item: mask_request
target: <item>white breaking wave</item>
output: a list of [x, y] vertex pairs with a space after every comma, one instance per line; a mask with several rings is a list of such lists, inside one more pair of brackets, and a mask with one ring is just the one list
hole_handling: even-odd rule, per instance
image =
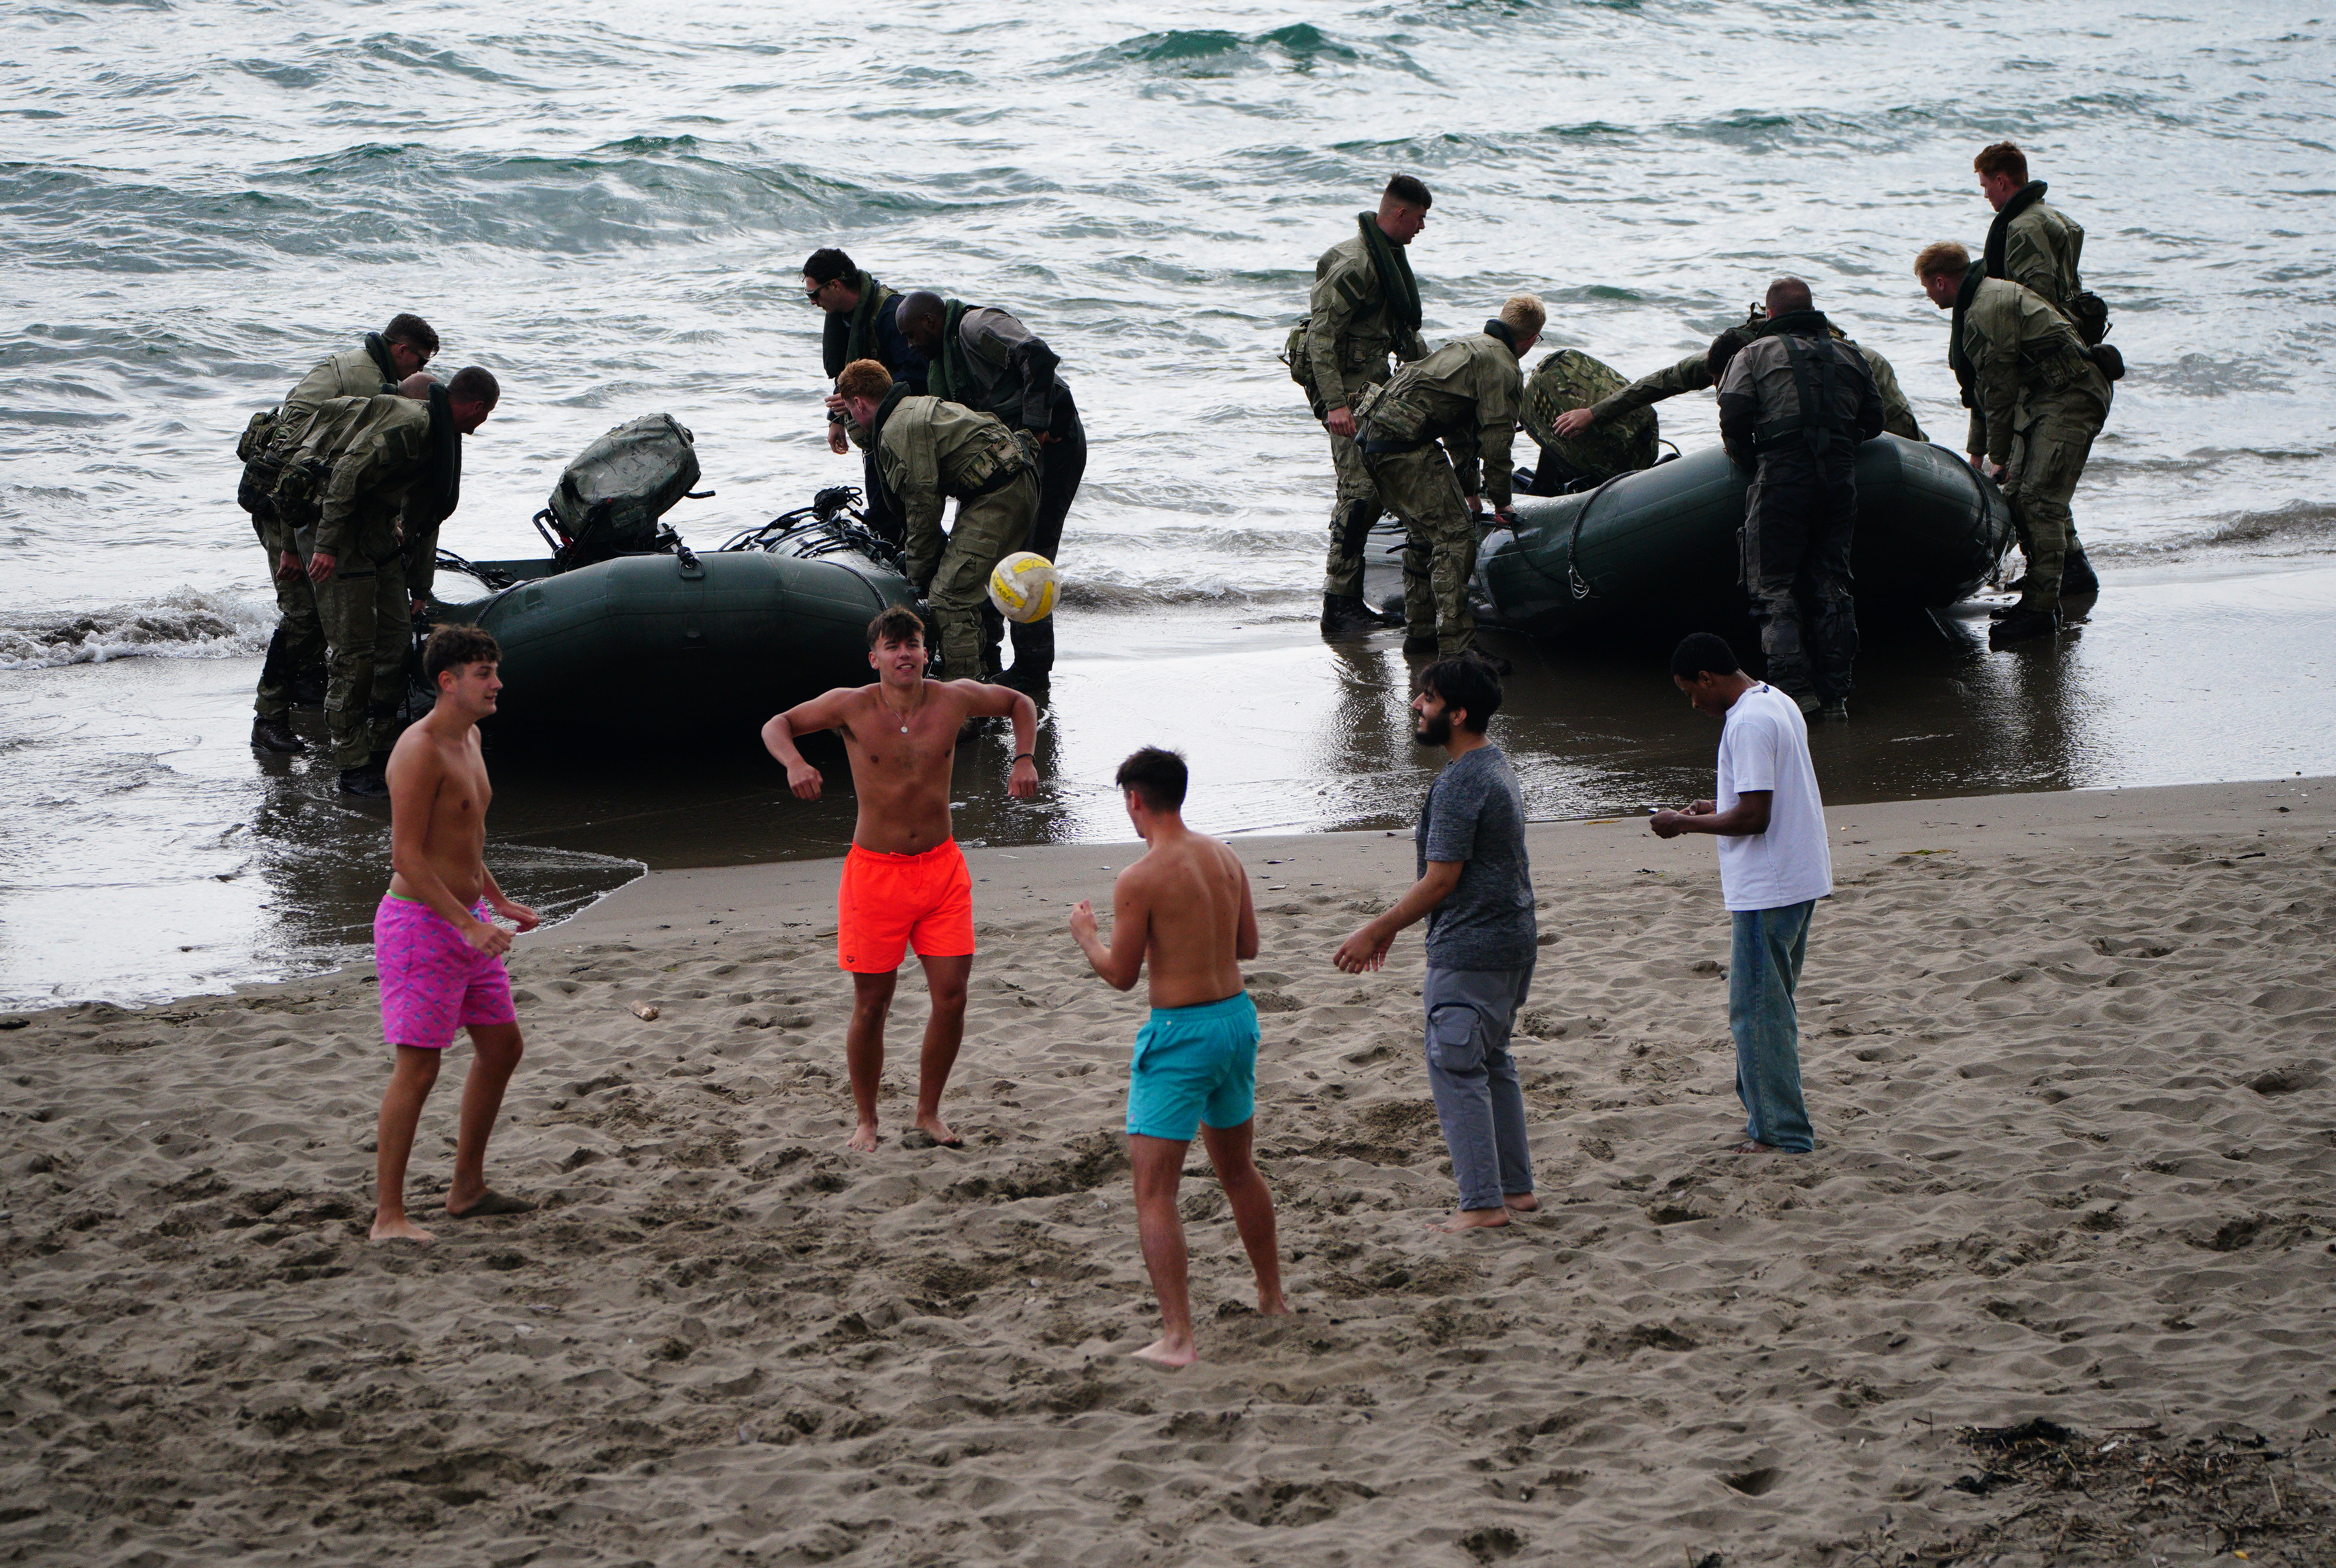
[[145, 602], [90, 611], [15, 614], [0, 626], [0, 669], [24, 670], [132, 657], [220, 657], [255, 655], [265, 651], [277, 618], [274, 606], [238, 596], [187, 589]]

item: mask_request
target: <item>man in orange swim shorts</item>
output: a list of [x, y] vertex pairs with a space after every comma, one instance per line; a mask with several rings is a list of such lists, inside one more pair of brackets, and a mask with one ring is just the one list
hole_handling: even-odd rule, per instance
[[838, 963], [855, 979], [854, 1008], [847, 1033], [847, 1062], [858, 1118], [848, 1148], [871, 1153], [879, 1144], [877, 1098], [884, 1056], [883, 1031], [904, 950], [912, 943], [927, 976], [931, 1006], [920, 1058], [916, 1127], [905, 1144], [960, 1146], [962, 1142], [939, 1115], [940, 1096], [960, 1046], [974, 942], [968, 870], [950, 831], [949, 794], [959, 730], [968, 718], [1011, 716], [1015, 755], [1007, 789], [1017, 800], [1034, 797], [1038, 781], [1033, 753], [1037, 714], [1029, 697], [1002, 687], [970, 680], [928, 680], [923, 622], [903, 606], [880, 613], [868, 626], [869, 661], [880, 679], [863, 687], [836, 688], [772, 718], [761, 731], [764, 745], [786, 769], [790, 789], [804, 801], [820, 798], [823, 777], [798, 751], [795, 738], [832, 728], [844, 738], [857, 799], [857, 818], [838, 893]]

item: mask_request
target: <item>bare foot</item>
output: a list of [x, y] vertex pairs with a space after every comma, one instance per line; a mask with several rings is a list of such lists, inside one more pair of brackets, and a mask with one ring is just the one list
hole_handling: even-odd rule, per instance
[[1170, 1370], [1181, 1369], [1195, 1363], [1198, 1359], [1196, 1349], [1189, 1343], [1180, 1348], [1173, 1346], [1165, 1338], [1131, 1353], [1131, 1358], [1144, 1360]]
[[1785, 1152], [1781, 1148], [1755, 1140], [1749, 1139], [1731, 1146], [1728, 1152], [1746, 1154], [1779, 1154]]
[[1283, 1298], [1277, 1294], [1269, 1299], [1260, 1295], [1258, 1310], [1260, 1316], [1290, 1315], [1290, 1310]]
[[1445, 1233], [1456, 1233], [1477, 1228], [1496, 1228], [1508, 1224], [1507, 1209], [1504, 1207], [1495, 1209], [1458, 1211], [1447, 1220], [1429, 1225], [1431, 1231]]
[[917, 1116], [915, 1126], [929, 1137], [934, 1145], [949, 1148], [960, 1148], [964, 1146], [963, 1139], [951, 1129], [936, 1113], [935, 1115]]
[[879, 1143], [878, 1124], [868, 1122], [859, 1124], [846, 1144], [849, 1151], [865, 1154], [875, 1152]]
[[1533, 1193], [1504, 1194], [1504, 1203], [1505, 1207], [1516, 1213], [1526, 1213], [1537, 1212], [1541, 1206], [1536, 1197]]
[[502, 1194], [489, 1187], [482, 1187], [476, 1196], [458, 1204], [456, 1193], [450, 1189], [446, 1211], [451, 1218], [460, 1219], [493, 1215], [515, 1214], [531, 1212], [538, 1206], [534, 1202]]
[[370, 1230], [369, 1239], [374, 1242], [394, 1241], [431, 1242], [434, 1239], [431, 1232], [420, 1227], [404, 1214], [390, 1217], [377, 1215]]

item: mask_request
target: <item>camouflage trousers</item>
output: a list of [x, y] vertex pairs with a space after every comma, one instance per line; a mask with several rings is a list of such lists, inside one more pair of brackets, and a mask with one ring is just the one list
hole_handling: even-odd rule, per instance
[[998, 657], [984, 622], [988, 576], [1003, 557], [1023, 548], [1038, 509], [1041, 482], [1035, 469], [1025, 467], [1011, 482], [984, 495], [960, 502], [926, 596], [942, 659], [941, 679], [989, 680], [998, 673]]
[[[1412, 450], [1373, 456], [1368, 459], [1379, 502], [1403, 521], [1411, 539], [1406, 549], [1406, 608], [1409, 636], [1426, 635], [1430, 610], [1439, 657], [1448, 657], [1473, 650], [1476, 625], [1468, 596], [1478, 549], [1478, 532], [1449, 460], [1440, 445], [1430, 443]], [[1427, 604], [1419, 603], [1417, 588], [1426, 589]]]
[[2024, 609], [2049, 610], [2058, 607], [2065, 556], [2077, 546], [2070, 501], [2105, 415], [2090, 398], [2075, 398], [2034, 409], [2040, 417], [2017, 433], [2001, 488], [2011, 511], [2027, 560], [2026, 584], [2019, 605]]
[[1365, 550], [1369, 531], [1383, 511], [1378, 492], [1358, 442], [1327, 432], [1336, 476], [1336, 492], [1329, 526], [1323, 591], [1327, 596], [1358, 598], [1364, 592]]
[[331, 577], [315, 589], [316, 604], [328, 651], [325, 716], [332, 741], [334, 765], [343, 770], [365, 766], [374, 752], [388, 750], [395, 740], [398, 710], [404, 695], [412, 623], [403, 560], [394, 553], [376, 566], [355, 556], [343, 561]]
[[261, 718], [278, 718], [290, 710], [292, 691], [302, 672], [324, 656], [326, 645], [317, 606], [316, 591], [304, 572], [295, 574], [287, 580], [276, 575], [280, 554], [274, 546], [264, 546], [280, 618], [259, 677], [255, 702], [255, 715]]

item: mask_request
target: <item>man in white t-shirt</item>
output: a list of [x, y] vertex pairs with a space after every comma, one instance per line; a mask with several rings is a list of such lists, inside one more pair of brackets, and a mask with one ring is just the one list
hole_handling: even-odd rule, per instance
[[1698, 710], [1723, 721], [1716, 799], [1697, 801], [1683, 812], [1658, 810], [1650, 822], [1654, 833], [1668, 840], [1686, 832], [1716, 834], [1724, 900], [1733, 920], [1728, 1018], [1737, 1047], [1738, 1095], [1747, 1112], [1747, 1139], [1736, 1153], [1808, 1153], [1815, 1145], [1800, 1082], [1795, 995], [1815, 901], [1832, 893], [1830, 858], [1821, 798], [1809, 753], [1806, 721], [1795, 699], [1744, 674], [1724, 638], [1698, 632], [1682, 641], [1671, 658], [1672, 679]]

